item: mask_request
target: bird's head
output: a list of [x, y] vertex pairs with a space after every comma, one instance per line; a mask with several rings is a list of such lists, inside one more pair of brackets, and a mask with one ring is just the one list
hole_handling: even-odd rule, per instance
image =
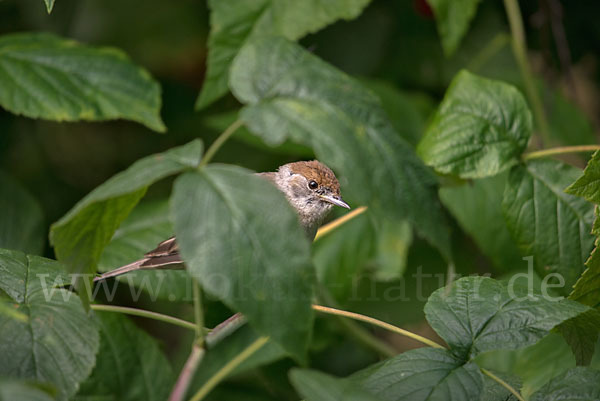
[[350, 209], [340, 196], [340, 185], [332, 170], [319, 161], [303, 161], [286, 164], [280, 167], [275, 175], [275, 183], [286, 196], [291, 205], [297, 210], [302, 224], [309, 235], [315, 232], [321, 222], [334, 205]]

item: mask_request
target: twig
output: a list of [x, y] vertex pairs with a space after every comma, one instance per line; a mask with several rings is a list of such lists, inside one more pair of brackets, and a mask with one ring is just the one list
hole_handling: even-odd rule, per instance
[[317, 232], [314, 241], [318, 240], [318, 239], [332, 231], [338, 227], [351, 220], [359, 215], [363, 213], [367, 210], [367, 206], [361, 206], [350, 212], [321, 227]]
[[[110, 305], [91, 304], [90, 308], [97, 311], [109, 312], [113, 312], [148, 318], [172, 324], [192, 330], [196, 330], [196, 326], [194, 323], [170, 316], [150, 311], [127, 307]], [[208, 328], [202, 328], [206, 332], [210, 331]]]
[[197, 368], [205, 353], [204, 348], [195, 342], [194, 342], [191, 352], [177, 380], [169, 397], [168, 401], [179, 401], [183, 400], [192, 379]]
[[550, 156], [562, 154], [582, 152], [592, 152], [600, 149], [600, 145], [580, 145], [576, 146], [569, 146], [550, 148], [532, 152], [526, 153], [522, 156], [523, 160], [528, 160]]
[[525, 401], [525, 400], [520, 393], [509, 384], [488, 370], [483, 368], [480, 368], [481, 372], [483, 373], [498, 383], [512, 394], [520, 401]]
[[203, 157], [198, 167], [201, 168], [207, 164], [217, 152], [220, 148], [229, 138], [233, 133], [243, 125], [243, 123], [241, 120], [237, 120], [233, 123], [222, 133], [217, 138], [211, 145], [206, 152]]

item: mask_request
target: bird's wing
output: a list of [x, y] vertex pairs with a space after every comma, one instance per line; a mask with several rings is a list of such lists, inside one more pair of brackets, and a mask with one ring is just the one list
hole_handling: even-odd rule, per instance
[[174, 236], [162, 242], [161, 241], [155, 249], [145, 254], [144, 258], [102, 274], [94, 279], [94, 281], [98, 281], [117, 276], [134, 271], [140, 270], [159, 269], [183, 269], [183, 262], [179, 254], [179, 250]]

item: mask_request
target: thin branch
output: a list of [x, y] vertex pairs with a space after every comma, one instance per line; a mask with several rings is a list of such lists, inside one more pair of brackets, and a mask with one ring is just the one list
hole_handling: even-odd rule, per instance
[[217, 152], [226, 141], [230, 138], [233, 133], [243, 125], [243, 122], [240, 120], [236, 120], [222, 133], [217, 138], [211, 145], [206, 152], [203, 157], [198, 167], [201, 168], [207, 164]]
[[213, 347], [240, 327], [246, 323], [245, 317], [240, 313], [236, 313], [229, 318], [218, 325], [213, 329], [212, 329], [210, 333], [206, 335], [205, 340], [206, 344], [209, 349]]
[[314, 241], [318, 240], [318, 239], [332, 231], [338, 227], [351, 220], [359, 215], [363, 213], [367, 210], [367, 206], [361, 206], [329, 223], [323, 226], [317, 231]]
[[527, 55], [525, 35], [521, 12], [518, 4], [518, 0], [503, 0], [511, 31], [513, 52], [522, 75], [524, 87], [532, 107], [535, 120], [536, 120], [541, 136], [546, 143], [550, 143], [550, 132], [549, 127], [541, 99], [537, 90], [534, 84], [533, 76]]
[[[110, 305], [91, 304], [90, 306], [92, 310], [107, 312], [113, 312], [143, 317], [172, 324], [192, 330], [196, 330], [196, 326], [194, 323], [167, 315], [162, 314], [155, 312], [144, 310], [134, 308]], [[202, 328], [207, 332], [211, 330], [204, 328]]]
[[168, 401], [179, 401], [183, 400], [188, 389], [195, 372], [205, 353], [204, 348], [195, 342], [193, 343], [192, 350], [178, 378], [169, 397]]
[[488, 370], [483, 368], [480, 368], [481, 372], [483, 373], [498, 383], [512, 394], [520, 401], [525, 401], [525, 400], [521, 394], [509, 384]]
[[195, 343], [202, 346], [204, 341], [204, 333], [203, 329], [204, 325], [204, 319], [202, 303], [202, 295], [200, 287], [196, 279], [192, 278], [193, 281], [192, 286], [193, 290], [194, 312], [195, 319], [196, 325], [196, 336]]
[[562, 154], [582, 152], [592, 152], [600, 149], [600, 145], [579, 145], [577, 146], [568, 146], [552, 148], [526, 153], [523, 156], [523, 160], [528, 160], [550, 156]]
[[368, 323], [398, 334], [408, 337], [432, 347], [444, 349], [445, 347], [431, 340], [419, 335], [377, 319], [356, 313], [319, 305], [312, 305], [312, 308], [317, 311], [328, 314], [346, 317], [352, 319]]
[[231, 373], [231, 372], [268, 342], [269, 337], [260, 337], [251, 344], [222, 367], [212, 376], [202, 386], [190, 400], [191, 401], [200, 401], [217, 385]]

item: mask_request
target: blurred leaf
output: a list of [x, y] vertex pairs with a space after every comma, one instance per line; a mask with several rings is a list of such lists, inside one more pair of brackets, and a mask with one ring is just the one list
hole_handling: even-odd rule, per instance
[[502, 198], [507, 177], [506, 173], [498, 176], [475, 180], [460, 186], [444, 187], [440, 189], [439, 194], [443, 204], [457, 220], [461, 227], [473, 240], [499, 271], [510, 271], [524, 265], [518, 249], [507, 228], [502, 211]]
[[0, 248], [19, 250], [31, 254], [39, 255], [43, 252], [45, 239], [45, 231], [43, 213], [39, 204], [35, 198], [13, 178], [6, 174], [0, 171], [0, 208], [3, 216], [0, 220]]
[[367, 211], [315, 242], [313, 246], [313, 261], [316, 269], [318, 281], [325, 286], [336, 299], [344, 299], [349, 295], [354, 280], [373, 254], [375, 238], [375, 233], [367, 215]]
[[395, 130], [408, 142], [413, 146], [417, 145], [424, 131], [427, 115], [423, 115], [413, 98], [408, 94], [395, 88], [392, 84], [386, 81], [362, 78], [360, 82], [377, 95], [381, 102], [381, 104]]
[[593, 203], [600, 204], [600, 151], [596, 151], [588, 163], [582, 175], [576, 179], [576, 181], [570, 184], [564, 191], [569, 194], [581, 197]]
[[[244, 127], [240, 127], [231, 138], [237, 140], [263, 151], [279, 154], [293, 155], [297, 157], [310, 158], [314, 158], [314, 154], [311, 148], [290, 141], [286, 141], [278, 146], [268, 146], [261, 140], [251, 133]], [[239, 110], [234, 111], [222, 113], [208, 116], [203, 119], [203, 123], [209, 128], [218, 132], [222, 132], [238, 119]]]
[[251, 131], [261, 136], [269, 144], [279, 144], [288, 136], [293, 140], [313, 147], [318, 158], [340, 173], [344, 193], [359, 204], [368, 205], [371, 211], [380, 219], [410, 220], [416, 230], [437, 247], [446, 259], [450, 261], [449, 232], [435, 191], [436, 179], [416, 156], [410, 147], [394, 130], [381, 107], [377, 98], [352, 79], [295, 44], [281, 38], [262, 38], [246, 44], [234, 61], [231, 72], [231, 86], [235, 96], [247, 105], [242, 109], [241, 116]]
[[546, 385], [531, 396], [530, 401], [594, 400], [600, 399], [600, 370], [596, 370], [588, 367], [574, 367], [553, 380]]
[[425, 307], [426, 319], [432, 327], [446, 342], [456, 355], [472, 358], [480, 353], [496, 349], [518, 349], [534, 343], [544, 336], [553, 328], [562, 322], [589, 310], [589, 308], [573, 301], [567, 300], [558, 301], [529, 293], [523, 288], [514, 285], [510, 286], [488, 277], [463, 277], [452, 284], [449, 293], [447, 288], [439, 289], [431, 295]]
[[[201, 368], [197, 370], [196, 374], [193, 380], [193, 386], [198, 388], [214, 377], [215, 374], [234, 358], [246, 349], [259, 338], [256, 332], [250, 326], [245, 325], [228, 336], [214, 346], [210, 345], [203, 358]], [[257, 351], [233, 370], [228, 376], [232, 376], [258, 367], [262, 365], [271, 363], [288, 355], [279, 345], [272, 341], [269, 341]]]
[[48, 14], [50, 14], [53, 8], [55, 1], [56, 0], [44, 0], [47, 10]]
[[132, 64], [125, 54], [115, 48], [97, 48], [89, 47], [49, 34], [26, 33], [0, 36], [0, 85], [4, 89], [0, 93], [0, 105], [13, 113], [33, 118], [40, 118], [58, 121], [77, 121], [81, 120], [98, 121], [123, 118], [139, 122], [156, 131], [165, 132], [165, 127], [159, 115], [161, 103], [159, 86], [146, 71]]
[[52, 401], [56, 398], [47, 392], [43, 391], [40, 387], [35, 385], [36, 384], [25, 381], [20, 381], [1, 379], [0, 382], [0, 401]]
[[66, 264], [69, 271], [76, 273], [93, 273], [104, 248], [109, 242], [115, 231], [145, 193], [149, 185], [163, 178], [197, 166], [200, 161], [202, 153], [202, 143], [197, 139], [186, 145], [174, 148], [163, 153], [148, 156], [136, 162], [126, 170], [114, 176], [95, 189], [81, 200], [63, 217], [51, 227], [50, 236], [57, 258]]
[[595, 144], [598, 140], [593, 126], [586, 114], [574, 103], [568, 99], [558, 90], [553, 90], [547, 87], [546, 83], [543, 80], [541, 83], [546, 90], [542, 95], [545, 100], [548, 99], [545, 104], [549, 121], [550, 132], [554, 138], [558, 139], [561, 144], [572, 146], [586, 144]]
[[175, 381], [174, 375], [169, 362], [154, 339], [122, 315], [108, 312], [97, 312], [101, 336], [100, 341], [100, 348], [97, 359], [96, 365], [90, 377], [82, 383], [81, 388], [73, 400], [95, 400], [99, 398], [123, 401], [145, 400], [150, 401], [163, 401], [167, 398]]
[[560, 333], [570, 347], [575, 356], [577, 365], [588, 365], [593, 356], [600, 329], [600, 312], [596, 309], [591, 309], [558, 325], [556, 331]]
[[366, 392], [358, 387], [353, 381], [334, 377], [318, 371], [305, 369], [296, 369], [290, 370], [290, 379], [297, 391], [307, 401], [381, 401], [379, 398]]
[[314, 271], [310, 261], [309, 244], [299, 224], [297, 216], [280, 191], [264, 178], [252, 175], [245, 170], [231, 166], [208, 166], [201, 171], [182, 175], [175, 183], [171, 203], [171, 213], [182, 256], [191, 275], [197, 279], [208, 293], [220, 299], [231, 308], [242, 313], [260, 334], [268, 336], [298, 360], [304, 360], [311, 332], [313, 317], [311, 306]]
[[500, 349], [486, 352], [477, 356], [476, 361], [478, 365], [485, 368], [510, 374], [517, 375], [522, 381], [521, 393], [526, 398], [556, 376], [575, 366], [575, 359], [569, 347], [561, 336], [557, 334], [551, 333], [538, 342], [528, 347], [518, 350], [504, 350]]
[[408, 252], [413, 239], [413, 234], [411, 226], [407, 221], [399, 221], [383, 220], [376, 229], [376, 246], [375, 277], [377, 280], [388, 281], [400, 278], [404, 273], [406, 267]]
[[369, 367], [350, 376], [349, 380], [358, 384], [369, 392], [386, 401], [410, 401], [429, 400], [468, 401], [479, 399], [483, 386], [482, 374], [476, 364], [459, 359], [448, 350], [431, 348], [427, 347], [409, 351]]
[[468, 30], [471, 21], [476, 13], [479, 0], [426, 0], [432, 9], [435, 16], [438, 30], [444, 52], [447, 57], [451, 56], [459, 46], [460, 42]]
[[595, 351], [591, 359], [590, 363], [590, 367], [600, 370], [600, 339], [599, 337], [596, 341]]
[[211, 28], [208, 45], [209, 49], [206, 75], [200, 95], [196, 103], [196, 109], [204, 108], [227, 93], [230, 65], [240, 49], [250, 38], [267, 35], [280, 35], [292, 40], [298, 39], [309, 33], [315, 32], [340, 19], [350, 20], [358, 16], [371, 0], [315, 0], [308, 2], [292, 0], [209, 0], [211, 12], [210, 22]]
[[51, 260], [14, 251], [0, 250], [0, 288], [6, 295], [0, 294], [0, 302], [11, 308], [23, 317], [18, 319], [12, 314], [6, 314], [0, 310], [0, 361], [0, 376], [13, 377], [51, 383], [59, 390], [59, 400], [66, 400], [76, 392], [80, 382], [89, 375], [94, 365], [99, 343], [98, 330], [93, 320], [86, 314], [78, 297], [73, 293], [64, 289], [53, 287], [67, 285], [72, 282], [59, 263]]
[[[127, 264], [142, 258], [146, 252], [155, 248], [157, 244], [173, 235], [173, 230], [169, 215], [169, 205], [167, 200], [140, 202], [116, 231], [109, 244], [105, 247], [98, 264], [99, 272], [105, 272]], [[192, 299], [191, 282], [189, 274], [184, 270], [143, 270], [116, 277], [118, 281], [132, 285], [149, 293], [151, 299], [157, 298], [172, 301], [188, 301]]]
[[532, 117], [524, 97], [516, 88], [503, 82], [486, 79], [463, 70], [456, 75], [450, 85], [433, 121], [418, 146], [418, 152], [425, 162], [435, 168], [438, 172], [446, 174], [455, 174], [463, 178], [480, 178], [497, 174], [517, 163], [521, 154], [527, 146], [532, 132]]
[[[590, 234], [593, 217], [593, 206], [587, 202], [574, 196], [564, 193], [563, 189], [579, 175], [578, 169], [555, 160], [533, 160], [525, 165], [519, 165], [511, 170], [503, 199], [503, 209], [508, 228], [524, 256], [532, 256], [538, 272], [542, 278], [551, 273], [558, 273], [557, 280], [564, 281], [564, 286], [559, 289], [564, 295], [568, 294], [584, 269], [584, 264], [593, 246], [594, 237]], [[561, 284], [554, 283], [557, 287]]]

